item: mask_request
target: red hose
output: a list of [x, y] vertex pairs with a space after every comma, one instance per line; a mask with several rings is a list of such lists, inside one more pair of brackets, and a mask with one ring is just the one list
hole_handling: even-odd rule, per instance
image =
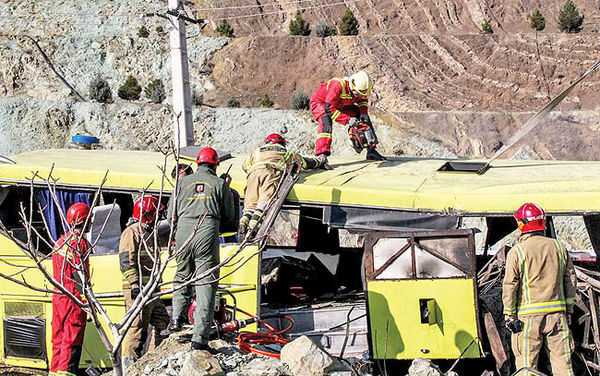
[[[272, 326], [260, 319], [259, 322], [270, 332], [266, 333], [256, 333], [244, 331], [240, 331], [238, 335], [238, 345], [242, 351], [249, 353], [253, 353], [280, 359], [280, 353], [278, 352], [265, 350], [254, 347], [256, 345], [270, 345], [275, 344], [283, 346], [291, 341], [283, 337], [283, 334], [288, 333], [294, 326], [294, 320], [289, 316], [283, 316], [282, 318], [288, 321], [289, 325], [282, 330], [278, 331]], [[255, 316], [239, 309], [237, 310], [251, 317], [255, 317]]]

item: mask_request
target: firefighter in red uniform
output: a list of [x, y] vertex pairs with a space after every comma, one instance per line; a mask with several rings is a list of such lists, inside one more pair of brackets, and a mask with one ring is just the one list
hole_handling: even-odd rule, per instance
[[[57, 241], [52, 258], [54, 279], [60, 283], [64, 288], [79, 299], [83, 301], [83, 281], [89, 277], [88, 244], [83, 235], [90, 212], [89, 206], [83, 203], [76, 203], [69, 207], [66, 214], [66, 219], [71, 229]], [[86, 322], [86, 312], [72, 301], [70, 297], [57, 292], [53, 295], [52, 302], [53, 315], [52, 320], [52, 355], [49, 376], [75, 376], [79, 365]]]
[[318, 133], [316, 142], [315, 153], [326, 167], [327, 156], [331, 154], [333, 120], [342, 125], [348, 125], [350, 129], [360, 122], [366, 123], [370, 127], [375, 140], [372, 146], [367, 146], [367, 160], [382, 160], [386, 159], [375, 149], [376, 140], [373, 127], [368, 112], [368, 101], [372, 88], [372, 82], [366, 72], [360, 71], [349, 77], [337, 77], [321, 84], [314, 94], [310, 97], [310, 109], [314, 118], [318, 123]]

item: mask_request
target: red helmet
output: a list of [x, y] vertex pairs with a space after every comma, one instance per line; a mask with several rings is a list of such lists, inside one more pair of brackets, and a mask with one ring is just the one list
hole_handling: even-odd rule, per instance
[[164, 209], [164, 205], [159, 202], [158, 198], [150, 196], [145, 196], [140, 198], [134, 203], [133, 212], [133, 217], [142, 223], [147, 224], [154, 222], [157, 212]]
[[538, 231], [542, 231], [546, 229], [546, 216], [544, 210], [538, 205], [534, 203], [525, 203], [514, 213], [514, 217], [516, 220], [521, 233], [525, 233]]
[[66, 221], [70, 226], [74, 226], [79, 225], [84, 223], [90, 215], [90, 208], [87, 204], [83, 203], [75, 203], [68, 208], [66, 215]]
[[286, 146], [286, 142], [284, 138], [280, 135], [276, 133], [274, 133], [269, 135], [268, 135], [265, 140], [265, 144], [280, 144], [284, 146]]
[[203, 163], [207, 163], [211, 164], [216, 165], [219, 163], [219, 158], [217, 153], [214, 149], [209, 147], [204, 147], [206, 148], [201, 149], [198, 153], [196, 161], [197, 164]]

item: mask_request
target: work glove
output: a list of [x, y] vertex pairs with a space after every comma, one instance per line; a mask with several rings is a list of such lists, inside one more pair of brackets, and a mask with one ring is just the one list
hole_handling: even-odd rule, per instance
[[354, 127], [359, 123], [359, 119], [355, 117], [351, 117], [348, 122], [348, 127], [350, 128]]
[[572, 314], [570, 313], [568, 313], [566, 314], [567, 324], [570, 326], [572, 322]]
[[365, 123], [369, 125], [370, 127], [372, 124], [369, 115], [365, 114], [360, 114], [359, 119], [360, 121]]
[[139, 295], [140, 293], [140, 288], [138, 287], [133, 287], [131, 290], [131, 296], [134, 301]]
[[231, 183], [232, 179], [232, 178], [228, 173], [224, 173], [220, 175], [220, 178], [229, 184]]
[[513, 318], [509, 318], [511, 319], [506, 320], [506, 328], [510, 330], [511, 332], [515, 334], [521, 332], [523, 329], [524, 324], [521, 320]]

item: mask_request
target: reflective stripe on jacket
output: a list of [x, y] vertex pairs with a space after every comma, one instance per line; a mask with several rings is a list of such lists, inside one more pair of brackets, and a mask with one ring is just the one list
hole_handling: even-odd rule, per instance
[[287, 165], [297, 162], [301, 163], [303, 168], [307, 168], [306, 160], [297, 153], [290, 150], [279, 144], [266, 144], [255, 149], [252, 153], [246, 160], [242, 167], [244, 171], [248, 174], [258, 169], [265, 168], [271, 168], [278, 171], [283, 171]]
[[572, 262], [565, 247], [559, 241], [533, 233], [521, 235], [518, 244], [509, 251], [506, 258], [506, 266], [503, 284], [503, 294], [504, 314], [510, 316], [522, 316], [542, 314], [554, 312], [563, 312], [572, 313], [575, 301], [576, 285], [576, 276]]
[[135, 221], [124, 230], [121, 236], [119, 244], [119, 253], [120, 269], [123, 275], [123, 283], [132, 287], [140, 288], [139, 279], [141, 273], [143, 283], [147, 283], [149, 279], [154, 263], [148, 252], [152, 253], [154, 257], [159, 256], [154, 254], [153, 245], [154, 247], [154, 240], [152, 234], [152, 226]]
[[342, 107], [357, 105], [361, 114], [368, 115], [368, 99], [359, 95], [355, 95], [350, 89], [348, 79], [343, 77], [335, 77], [320, 85], [319, 87], [311, 97], [311, 103], [323, 103], [325, 112], [323, 115], [328, 114], [332, 120], [344, 125], [348, 123], [350, 116], [342, 111]]

